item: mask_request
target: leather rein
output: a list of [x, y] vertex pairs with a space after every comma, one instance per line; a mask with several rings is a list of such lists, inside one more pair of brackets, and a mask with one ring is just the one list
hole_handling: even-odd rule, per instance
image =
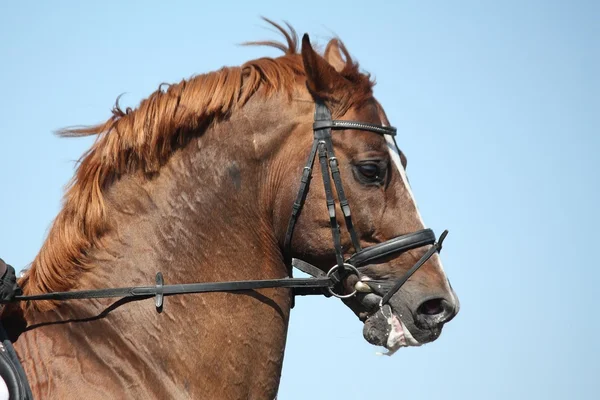
[[[354, 130], [369, 131], [377, 134], [395, 136], [397, 128], [356, 121], [332, 120], [330, 111], [322, 101], [317, 100], [313, 127], [314, 139], [306, 165], [303, 170], [298, 193], [294, 203], [285, 238], [285, 250], [289, 253], [295, 225], [308, 193], [314, 162], [318, 154], [326, 196], [336, 260], [336, 264], [326, 273], [317, 267], [299, 259], [292, 258], [290, 265], [314, 277], [311, 278], [295, 278], [291, 277], [278, 279], [252, 280], [221, 282], [207, 282], [180, 284], [165, 284], [162, 273], [157, 272], [154, 286], [139, 286], [46, 293], [34, 295], [17, 295], [9, 300], [0, 300], [0, 303], [49, 300], [58, 301], [77, 299], [106, 298], [131, 298], [137, 300], [155, 297], [155, 305], [158, 312], [162, 311], [165, 296], [196, 293], [244, 291], [267, 288], [292, 288], [294, 295], [321, 295], [348, 298], [354, 296], [357, 291], [346, 294], [335, 293], [334, 288], [339, 288], [340, 283], [351, 274], [360, 275], [359, 268], [390, 256], [397, 255], [422, 246], [431, 245], [430, 249], [400, 278], [394, 284], [381, 299], [380, 306], [384, 305], [400, 288], [428, 259], [441, 250], [447, 231], [442, 234], [437, 242], [433, 231], [425, 229], [397, 237], [366, 248], [361, 248], [357, 234], [352, 223], [350, 206], [344, 192], [337, 160], [334, 153], [331, 130]], [[336, 208], [331, 180], [332, 178], [346, 226], [356, 253], [346, 260], [343, 256], [341, 241], [340, 228], [336, 218]], [[364, 281], [368, 285], [375, 285], [378, 281]]]

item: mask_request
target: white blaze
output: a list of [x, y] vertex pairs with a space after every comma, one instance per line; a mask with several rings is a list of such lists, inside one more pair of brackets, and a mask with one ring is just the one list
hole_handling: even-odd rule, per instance
[[409, 194], [414, 206], [420, 223], [425, 229], [425, 225], [419, 211], [413, 194], [407, 178], [406, 173], [401, 161], [400, 152], [395, 142], [394, 138], [390, 135], [384, 135], [388, 148], [391, 158], [393, 162], [397, 168], [402, 178], [404, 184]]
[[[402, 179], [405, 187], [415, 208], [417, 215], [417, 217], [423, 228], [426, 227], [418, 209], [414, 196], [407, 178], [405, 170], [401, 160], [399, 147], [398, 148], [392, 135], [383, 135], [386, 141], [391, 158], [394, 164], [397, 168]], [[438, 261], [438, 264], [445, 279], [446, 290], [453, 296], [453, 300], [456, 302], [454, 295], [449, 285], [447, 277], [442, 264], [441, 260], [437, 254], [432, 257], [437, 257]]]

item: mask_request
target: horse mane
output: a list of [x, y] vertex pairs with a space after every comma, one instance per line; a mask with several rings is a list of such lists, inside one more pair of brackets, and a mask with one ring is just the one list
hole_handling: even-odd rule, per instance
[[[62, 208], [51, 226], [43, 246], [20, 283], [25, 294], [33, 294], [72, 289], [77, 282], [80, 273], [92, 267], [93, 261], [89, 255], [92, 248], [101, 246], [100, 239], [109, 229], [105, 206], [104, 193], [114, 180], [126, 174], [139, 173], [151, 178], [178, 148], [183, 147], [191, 137], [202, 133], [213, 123], [224, 119], [241, 107], [258, 92], [265, 96], [278, 92], [287, 93], [290, 99], [297, 84], [305, 75], [296, 32], [287, 22], [287, 30], [266, 18], [283, 36], [286, 44], [273, 41], [244, 43], [248, 45], [265, 45], [282, 50], [284, 55], [277, 58], [262, 58], [249, 61], [239, 67], [225, 67], [213, 72], [195, 76], [175, 84], [163, 84], [135, 109], [128, 108], [122, 110], [117, 101], [108, 120], [98, 125], [63, 129], [57, 133], [64, 137], [97, 136], [94, 144], [81, 157], [75, 174], [66, 189]], [[332, 109], [334, 114], [341, 115], [350, 107], [371, 97], [372, 82], [367, 74], [361, 73], [340, 40], [333, 38], [346, 58], [346, 66], [340, 73], [354, 88], [341, 100], [337, 99]], [[33, 301], [28, 307], [39, 309], [48, 309], [52, 305]]]

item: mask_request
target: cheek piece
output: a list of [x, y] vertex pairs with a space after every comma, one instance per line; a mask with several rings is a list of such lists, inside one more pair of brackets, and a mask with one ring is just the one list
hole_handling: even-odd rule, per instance
[[[332, 130], [354, 130], [369, 131], [377, 134], [395, 136], [396, 128], [363, 122], [332, 120], [330, 111], [322, 101], [317, 100], [313, 127], [314, 138], [308, 159], [302, 173], [299, 190], [292, 208], [292, 212], [288, 225], [284, 245], [287, 254], [291, 254], [291, 243], [295, 225], [306, 198], [312, 176], [312, 170], [317, 153], [323, 180], [336, 260], [336, 264], [326, 273], [312, 264], [293, 257], [290, 265], [316, 278], [327, 276], [333, 281], [336, 292], [330, 287], [326, 288], [330, 295], [342, 298], [348, 298], [355, 295], [357, 290], [347, 294], [339, 292], [341, 282], [351, 274], [360, 275], [360, 268], [403, 253], [410, 250], [430, 245], [430, 249], [400, 278], [383, 295], [380, 306], [386, 304], [391, 298], [418, 269], [437, 252], [441, 251], [443, 241], [449, 231], [444, 231], [437, 242], [435, 235], [430, 228], [399, 236], [366, 248], [362, 249], [352, 222], [350, 206], [344, 192], [337, 159], [335, 157], [332, 140]], [[333, 194], [332, 180], [352, 243], [356, 252], [349, 259], [344, 259], [341, 242], [340, 228], [336, 218], [336, 209]], [[294, 293], [302, 296], [323, 288], [297, 288]], [[364, 281], [368, 286], [377, 285], [378, 281]]]

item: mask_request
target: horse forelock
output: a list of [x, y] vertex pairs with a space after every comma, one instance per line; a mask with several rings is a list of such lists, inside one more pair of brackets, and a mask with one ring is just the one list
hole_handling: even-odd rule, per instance
[[[249, 61], [239, 67], [225, 67], [217, 71], [192, 77], [175, 84], [163, 84], [135, 109], [122, 109], [117, 102], [108, 121], [94, 126], [69, 128], [59, 131], [59, 136], [70, 137], [97, 135], [94, 144], [83, 155], [63, 198], [63, 206], [53, 223], [42, 247], [24, 278], [20, 282], [25, 294], [31, 294], [69, 290], [76, 285], [80, 273], [92, 267], [93, 263], [89, 255], [90, 249], [101, 245], [100, 240], [109, 228], [106, 214], [104, 196], [105, 189], [118, 177], [136, 172], [150, 177], [164, 165], [174, 151], [183, 146], [193, 137], [200, 134], [210, 125], [223, 119], [245, 105], [256, 94], [267, 96], [277, 92], [287, 94], [290, 100], [297, 86], [305, 75], [302, 58], [298, 50], [298, 40], [295, 30], [286, 22], [288, 30], [267, 19], [284, 37], [286, 44], [273, 41], [245, 43], [249, 45], [265, 45], [281, 49], [285, 54], [277, 58], [262, 58]], [[349, 88], [341, 88], [330, 96], [323, 93], [312, 94], [326, 98], [335, 117], [344, 114], [349, 108], [363, 103], [372, 97], [370, 76], [361, 71], [339, 39], [332, 39], [338, 42], [346, 60], [346, 66], [340, 73], [345, 79]], [[31, 302], [28, 307], [44, 310], [54, 306], [46, 302]]]

